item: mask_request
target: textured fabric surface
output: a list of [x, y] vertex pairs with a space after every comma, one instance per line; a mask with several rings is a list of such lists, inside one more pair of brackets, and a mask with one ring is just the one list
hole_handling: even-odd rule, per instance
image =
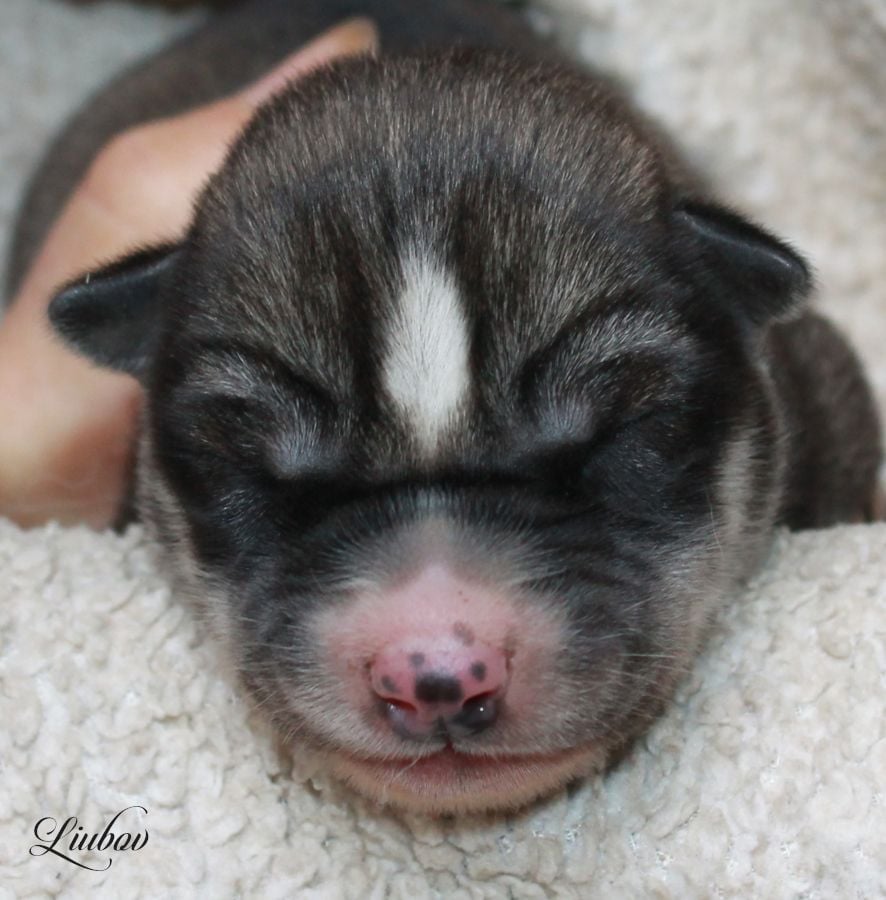
[[[438, 822], [380, 811], [316, 772], [311, 760], [282, 757], [184, 608], [170, 597], [136, 528], [120, 539], [56, 527], [26, 535], [0, 526], [0, 565], [4, 574], [0, 612], [0, 758], [3, 762], [0, 796], [0, 898], [65, 893], [103, 897], [182, 895], [272, 897], [641, 897], [883, 897], [886, 891], [884, 666], [886, 659], [886, 524], [782, 537], [768, 568], [746, 595], [724, 612], [705, 653], [668, 712], [613, 773], [512, 817]], [[150, 842], [141, 851], [115, 854], [107, 872], [85, 872], [58, 858], [29, 856], [36, 820], [76, 814], [87, 829], [97, 830], [117, 811], [139, 803]], [[95, 854], [90, 864], [103, 865], [108, 854]]]
[[[161, 896], [354, 898], [489, 897], [886, 897], [886, 524], [780, 536], [763, 574], [721, 614], [703, 655], [667, 713], [614, 771], [512, 817], [433, 822], [376, 809], [325, 777], [312, 759], [282, 755], [187, 609], [168, 591], [139, 528], [121, 537], [53, 527], [26, 533], [0, 521], [0, 897], [157, 897]], [[882, 288], [886, 239], [886, 1], [712, 4], [699, 0], [551, 0], [552, 18], [574, 49], [619, 72], [720, 184], [724, 195], [790, 237], [813, 256], [821, 286], [820, 304], [852, 333], [886, 402], [886, 299]], [[2, 0], [0, 26], [0, 227], [7, 232], [15, 193], [44, 138], [78, 98], [122, 62], [183, 26], [184, 18], [112, 3], [75, 8], [47, 0]], [[143, 850], [80, 857], [108, 871], [88, 872], [54, 856], [30, 856], [37, 819], [75, 815], [87, 831], [99, 831], [115, 812], [139, 804], [149, 812], [126, 823], [151, 832]]]

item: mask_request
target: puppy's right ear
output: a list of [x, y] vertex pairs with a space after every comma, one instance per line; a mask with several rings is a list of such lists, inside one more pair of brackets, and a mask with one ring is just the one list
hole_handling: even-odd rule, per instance
[[140, 377], [145, 373], [155, 353], [161, 319], [159, 297], [178, 261], [182, 251], [176, 246], [163, 246], [137, 252], [98, 271], [82, 276], [62, 289], [50, 303], [48, 313], [51, 324], [58, 334], [77, 351], [100, 365]]
[[723, 298], [742, 311], [749, 321], [757, 326], [793, 315], [811, 290], [812, 276], [806, 261], [790, 246], [738, 214], [717, 205], [705, 203], [686, 203], [676, 210], [675, 217], [682, 239], [688, 242], [699, 275], [711, 295]]

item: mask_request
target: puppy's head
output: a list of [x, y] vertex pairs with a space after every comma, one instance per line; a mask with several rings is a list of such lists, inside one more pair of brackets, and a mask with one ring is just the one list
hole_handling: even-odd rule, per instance
[[141, 509], [179, 571], [227, 640], [245, 682], [287, 735], [324, 751], [334, 771], [368, 794], [414, 809], [441, 812], [517, 806], [599, 765], [654, 714], [691, 657], [710, 609], [752, 564], [771, 523], [778, 485], [778, 421], [757, 351], [761, 330], [804, 294], [808, 277], [803, 263], [778, 241], [723, 210], [689, 200], [652, 140], [618, 100], [586, 76], [475, 54], [345, 63], [298, 84], [259, 113], [205, 192], [184, 243], [140, 254], [65, 289], [52, 306], [53, 323], [82, 353], [142, 378], [148, 397], [140, 465]]

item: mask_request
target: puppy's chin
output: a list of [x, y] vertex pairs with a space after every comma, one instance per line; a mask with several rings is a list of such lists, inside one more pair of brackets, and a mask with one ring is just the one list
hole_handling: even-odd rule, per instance
[[373, 800], [405, 811], [429, 815], [470, 814], [516, 810], [539, 798], [549, 795], [574, 780], [600, 770], [606, 762], [607, 754], [601, 745], [592, 744], [550, 754], [515, 756], [481, 756], [464, 754], [448, 748], [430, 755], [412, 760], [404, 759], [392, 760], [363, 758], [339, 751], [330, 754], [326, 763], [328, 770], [355, 790]]

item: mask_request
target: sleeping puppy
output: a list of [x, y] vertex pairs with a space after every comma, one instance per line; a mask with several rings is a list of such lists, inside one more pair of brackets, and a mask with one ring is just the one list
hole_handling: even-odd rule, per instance
[[[32, 232], [63, 195], [53, 171], [77, 172], [112, 129], [226, 92], [343, 15], [375, 17], [391, 51], [377, 60], [348, 60], [300, 81], [259, 111], [199, 200], [191, 229], [180, 245], [148, 249], [66, 287], [51, 304], [53, 326], [82, 354], [141, 379], [147, 397], [138, 464], [139, 508], [178, 579], [226, 643], [244, 681], [287, 739], [321, 751], [332, 771], [369, 796], [416, 811], [453, 813], [517, 807], [601, 766], [660, 711], [695, 654], [712, 614], [761, 563], [777, 523], [800, 528], [863, 518], [870, 511], [881, 448], [874, 407], [854, 354], [826, 322], [803, 309], [811, 279], [804, 259], [775, 237], [715, 203], [656, 135], [602, 79], [555, 60], [513, 17], [479, 3], [254, 1], [212, 22], [202, 33], [124, 80], [76, 121], [78, 159], [62, 139], [29, 195]], [[16, 265], [23, 267], [34, 241], [19, 240]]]

